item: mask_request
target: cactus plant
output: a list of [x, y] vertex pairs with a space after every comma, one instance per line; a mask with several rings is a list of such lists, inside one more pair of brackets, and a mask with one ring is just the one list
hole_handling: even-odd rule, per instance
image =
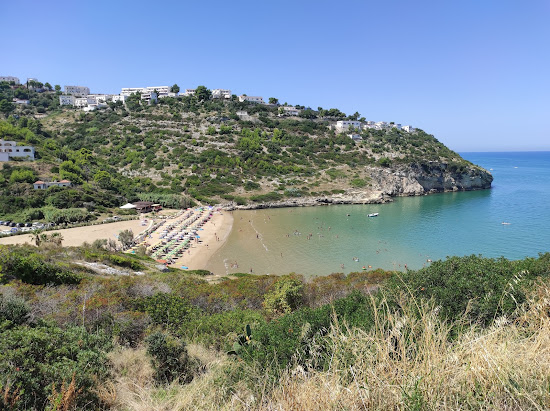
[[245, 328], [245, 334], [241, 335], [238, 336], [237, 341], [234, 342], [232, 347], [233, 349], [226, 354], [230, 355], [237, 355], [242, 351], [243, 347], [244, 347], [250, 344], [252, 338], [251, 329], [250, 325], [247, 324]]

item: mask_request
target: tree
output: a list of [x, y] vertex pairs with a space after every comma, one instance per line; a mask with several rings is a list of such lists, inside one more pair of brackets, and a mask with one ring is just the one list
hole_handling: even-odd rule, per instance
[[349, 116], [348, 117], [349, 120], [357, 121], [360, 116], [360, 113], [356, 111], [355, 113]]
[[112, 181], [111, 177], [109, 173], [103, 170], [99, 170], [94, 176], [94, 180], [101, 188], [108, 189], [112, 187]]
[[173, 93], [177, 93], [176, 94], [180, 92], [180, 87], [176, 84], [175, 84], [171, 87], [170, 91]]
[[56, 92], [62, 91], [61, 90], [61, 86], [59, 85], [55, 85], [54, 88]]
[[52, 87], [50, 83], [48, 82], [47, 81], [44, 85], [44, 87], [45, 87], [49, 90], [51, 91], [52, 89]]
[[53, 233], [49, 236], [49, 241], [59, 247], [63, 246], [62, 245], [62, 242], [64, 239], [61, 233], [57, 232]]
[[279, 104], [279, 100], [277, 98], [273, 97], [269, 97], [269, 104], [279, 105], [277, 104]]
[[122, 245], [124, 249], [126, 249], [132, 246], [134, 242], [134, 235], [132, 230], [128, 229], [120, 232], [118, 238], [119, 241]]
[[5, 99], [1, 100], [0, 101], [0, 112], [5, 113], [6, 115], [15, 109], [15, 107], [12, 103]]
[[210, 99], [211, 97], [211, 91], [204, 86], [202, 85], [201, 85], [196, 88], [195, 92], [195, 96], [197, 97], [199, 101], [205, 101]]

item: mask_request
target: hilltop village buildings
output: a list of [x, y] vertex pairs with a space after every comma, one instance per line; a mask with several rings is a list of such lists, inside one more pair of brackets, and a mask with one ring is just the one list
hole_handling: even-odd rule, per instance
[[[63, 94], [59, 96], [60, 104], [80, 108], [85, 111], [90, 111], [106, 107], [108, 102], [125, 102], [132, 94], [138, 94], [142, 100], [150, 103], [166, 97], [190, 96], [195, 95], [197, 89], [186, 89], [180, 94], [171, 91], [171, 86], [155, 86], [122, 88], [120, 94], [91, 94], [89, 87], [83, 86], [65, 85]], [[411, 125], [403, 125], [396, 123], [350, 120], [340, 120], [328, 127], [339, 133], [345, 133], [356, 141], [360, 140], [360, 133], [369, 129], [380, 130], [389, 130], [393, 128], [409, 133], [416, 131]], [[299, 116], [302, 110], [286, 104], [279, 106], [279, 116]], [[220, 99], [229, 100], [233, 97], [230, 89], [212, 89], [211, 93], [212, 99]], [[272, 105], [265, 102], [262, 96], [250, 96], [243, 94], [237, 97], [238, 101], [257, 104]], [[7, 82], [17, 85], [21, 84], [19, 78], [11, 76], [0, 76], [0, 82]], [[240, 111], [236, 114], [242, 118], [249, 118], [247, 111]], [[29, 104], [28, 100], [14, 99], [15, 104]], [[0, 150], [0, 162], [5, 156], [1, 148]], [[32, 156], [34, 159], [34, 147], [25, 147], [32, 150]], [[9, 156], [20, 156], [19, 151]], [[27, 84], [32, 81], [36, 79], [27, 79]], [[24, 151], [25, 155], [28, 155], [29, 151]], [[24, 148], [17, 147], [18, 151]]]

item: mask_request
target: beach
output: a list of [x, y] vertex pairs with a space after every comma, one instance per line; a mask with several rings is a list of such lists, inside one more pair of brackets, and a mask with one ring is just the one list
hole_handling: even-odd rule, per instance
[[[132, 220], [109, 223], [88, 226], [46, 231], [45, 233], [50, 234], [58, 232], [63, 236], [62, 246], [79, 246], [86, 242], [90, 244], [96, 240], [101, 239], [111, 239], [115, 240], [120, 231], [130, 229], [136, 235], [147, 227], [142, 227], [139, 219]], [[32, 234], [23, 234], [14, 236], [0, 237], [0, 244], [22, 244], [26, 243], [33, 244]], [[9, 229], [10, 227], [0, 226], [0, 231]]]
[[[222, 247], [229, 236], [233, 223], [232, 212], [218, 210], [220, 211], [212, 211], [212, 216], [200, 227], [200, 238], [192, 241], [189, 248], [179, 257], [174, 257], [172, 267], [179, 268], [183, 266], [193, 269], [205, 269], [211, 256]], [[85, 242], [90, 243], [99, 239], [116, 239], [120, 231], [131, 229], [136, 236], [157, 222], [164, 220], [165, 226], [175, 222], [178, 218], [154, 219], [148, 218], [145, 226], [141, 223], [146, 217], [142, 216], [140, 219], [87, 226], [47, 231], [48, 235], [58, 231], [63, 237], [63, 246], [80, 246]], [[34, 244], [31, 233], [13, 236], [1, 237], [0, 244]], [[152, 246], [161, 240], [153, 234], [148, 241]], [[1, 226], [0, 230], [10, 228]]]

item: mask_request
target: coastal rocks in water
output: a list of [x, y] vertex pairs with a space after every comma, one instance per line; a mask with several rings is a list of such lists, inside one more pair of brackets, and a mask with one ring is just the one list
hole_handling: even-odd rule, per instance
[[438, 163], [431, 164], [422, 166], [415, 164], [407, 168], [393, 169], [388, 169], [372, 168], [369, 170], [374, 188], [390, 196], [412, 196], [440, 192], [477, 190], [490, 188], [493, 178], [491, 174], [483, 169], [472, 165], [471, 167], [453, 171], [446, 164]]

